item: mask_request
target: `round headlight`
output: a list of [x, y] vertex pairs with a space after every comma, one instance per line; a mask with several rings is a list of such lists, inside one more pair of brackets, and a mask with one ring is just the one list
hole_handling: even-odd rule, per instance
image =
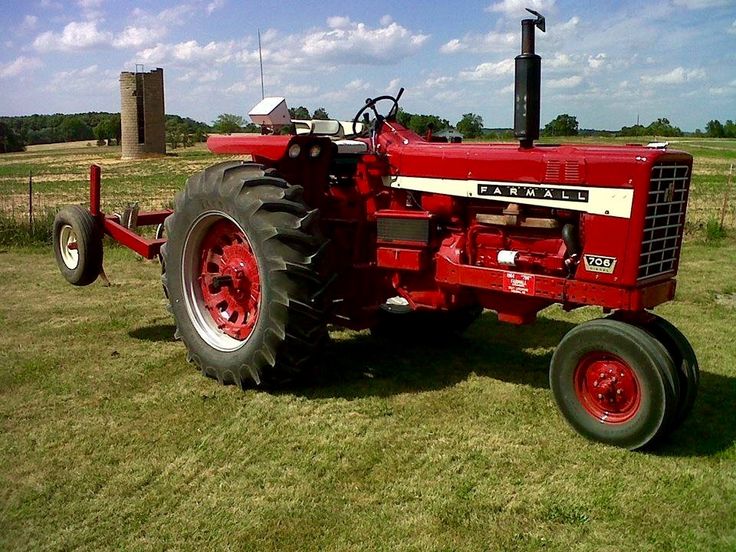
[[288, 153], [289, 157], [293, 159], [298, 157], [301, 151], [301, 148], [299, 144], [294, 144], [289, 147]]
[[316, 144], [309, 149], [309, 156], [312, 158], [316, 158], [320, 155], [321, 151], [321, 146]]

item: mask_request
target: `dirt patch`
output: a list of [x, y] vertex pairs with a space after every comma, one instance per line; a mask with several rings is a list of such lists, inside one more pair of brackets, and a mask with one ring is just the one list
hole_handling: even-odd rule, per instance
[[730, 293], [726, 294], [716, 294], [715, 299], [716, 303], [722, 306], [732, 309], [736, 309], [736, 293]]

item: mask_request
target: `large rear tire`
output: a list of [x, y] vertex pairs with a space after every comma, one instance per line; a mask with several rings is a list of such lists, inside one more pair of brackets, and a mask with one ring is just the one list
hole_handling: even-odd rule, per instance
[[616, 320], [600, 319], [579, 325], [564, 336], [554, 353], [550, 367], [550, 384], [556, 401], [563, 415], [571, 426], [581, 434], [593, 440], [634, 450], [644, 446], [665, 434], [670, 428], [679, 398], [679, 383], [671, 357], [661, 343], [641, 328]]
[[309, 210], [302, 199], [302, 187], [290, 185], [282, 179], [267, 176], [260, 165], [226, 162], [211, 167], [189, 179], [184, 190], [176, 196], [174, 213], [165, 222], [168, 240], [162, 249], [164, 271], [162, 280], [177, 327], [177, 333], [188, 349], [188, 357], [207, 375], [225, 384], [234, 383], [242, 387], [251, 380], [261, 385], [279, 385], [295, 380], [313, 365], [328, 337], [323, 299], [324, 278], [320, 271], [321, 254], [327, 242], [319, 236], [316, 210]]
[[77, 286], [84, 286], [92, 283], [96, 280], [102, 269], [103, 256], [102, 233], [95, 219], [87, 209], [77, 205], [63, 207], [56, 216], [53, 225], [53, 246], [55, 258], [60, 271], [66, 280], [70, 283]]

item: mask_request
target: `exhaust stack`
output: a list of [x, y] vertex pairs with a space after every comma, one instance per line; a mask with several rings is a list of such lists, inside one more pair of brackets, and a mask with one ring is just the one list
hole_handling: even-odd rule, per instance
[[522, 33], [521, 54], [515, 57], [515, 100], [514, 133], [522, 148], [531, 148], [535, 139], [539, 139], [541, 83], [541, 57], [535, 53], [535, 26], [543, 32], [546, 30], [545, 19], [542, 15], [531, 9], [526, 10], [536, 16], [536, 19], [525, 19], [521, 21]]

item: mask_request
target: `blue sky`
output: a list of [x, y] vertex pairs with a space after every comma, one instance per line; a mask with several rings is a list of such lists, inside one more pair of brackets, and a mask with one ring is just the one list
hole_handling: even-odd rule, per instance
[[538, 34], [537, 51], [543, 57], [542, 124], [562, 113], [575, 114], [583, 128], [617, 128], [635, 123], [638, 115], [644, 125], [661, 116], [687, 131], [702, 128], [709, 119], [736, 119], [736, 0], [679, 0], [570, 2], [561, 0], [409, 1], [343, 1], [131, 0], [40, 0], [18, 1], [0, 0], [0, 115], [119, 110], [118, 74], [142, 62], [146, 69], [164, 67], [166, 90], [166, 111], [208, 122], [224, 111], [243, 115], [261, 98], [256, 31], [261, 30], [267, 95], [285, 96], [290, 106], [325, 107], [332, 116], [351, 118], [365, 98], [406, 88], [402, 104], [407, 111], [438, 114], [454, 123], [466, 112], [479, 113], [489, 127], [511, 127], [513, 106], [513, 59], [519, 49], [519, 21], [525, 14], [523, 7], [533, 7], [547, 16], [547, 34]]

